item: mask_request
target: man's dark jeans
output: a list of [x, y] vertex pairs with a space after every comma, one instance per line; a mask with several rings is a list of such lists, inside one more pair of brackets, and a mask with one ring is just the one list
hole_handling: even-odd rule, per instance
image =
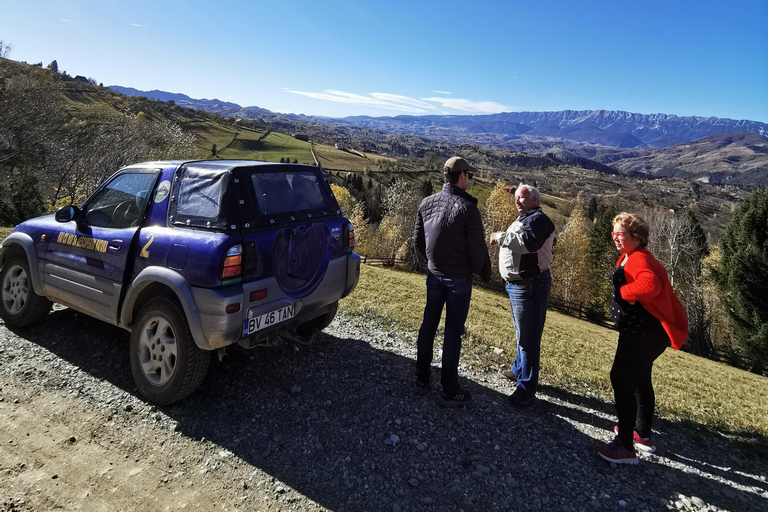
[[472, 277], [447, 279], [438, 277], [428, 273], [426, 282], [427, 297], [423, 320], [419, 333], [417, 344], [417, 377], [420, 382], [429, 382], [435, 336], [441, 317], [444, 305], [446, 310], [442, 363], [441, 382], [444, 392], [449, 395], [457, 393], [460, 389], [458, 379], [458, 366], [461, 348], [461, 339], [470, 304], [472, 287]]

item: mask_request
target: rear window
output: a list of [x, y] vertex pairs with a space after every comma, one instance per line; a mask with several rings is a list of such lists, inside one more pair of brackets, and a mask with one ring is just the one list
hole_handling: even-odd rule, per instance
[[251, 178], [259, 212], [265, 216], [271, 216], [288, 212], [296, 212], [322, 209], [327, 205], [315, 173], [311, 171], [297, 171], [295, 172], [266, 172], [253, 174]]

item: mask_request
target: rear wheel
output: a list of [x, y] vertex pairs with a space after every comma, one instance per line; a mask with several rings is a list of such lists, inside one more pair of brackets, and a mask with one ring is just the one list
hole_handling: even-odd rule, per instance
[[188, 396], [200, 386], [207, 372], [210, 362], [210, 352], [201, 350], [194, 341], [182, 308], [176, 300], [168, 297], [157, 297], [152, 299], [142, 308], [132, 329], [130, 348], [130, 360], [133, 377], [140, 393], [152, 402], [162, 405], [173, 403]]
[[52, 303], [45, 297], [36, 294], [33, 287], [28, 263], [25, 257], [17, 254], [11, 257], [0, 272], [0, 315], [8, 327], [26, 327], [39, 322], [49, 313]]
[[298, 325], [296, 329], [297, 334], [301, 336], [310, 336], [319, 332], [328, 327], [335, 317], [338, 310], [338, 300], [329, 306], [328, 312], [304, 323]]

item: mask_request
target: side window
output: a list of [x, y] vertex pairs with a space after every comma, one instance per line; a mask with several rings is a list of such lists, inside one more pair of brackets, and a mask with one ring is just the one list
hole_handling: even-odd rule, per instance
[[126, 173], [118, 176], [101, 188], [83, 207], [89, 225], [107, 228], [124, 228], [138, 226], [148, 200], [150, 190], [157, 176], [153, 173]]

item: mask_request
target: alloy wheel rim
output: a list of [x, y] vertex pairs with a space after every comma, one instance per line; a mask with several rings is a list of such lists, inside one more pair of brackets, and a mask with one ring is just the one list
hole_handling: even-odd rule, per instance
[[162, 386], [170, 380], [176, 368], [178, 357], [177, 351], [178, 345], [175, 338], [175, 334], [168, 320], [160, 315], [151, 318], [146, 322], [141, 331], [138, 350], [142, 373], [149, 383], [155, 386]]
[[2, 285], [2, 299], [5, 307], [8, 312], [13, 315], [19, 314], [23, 309], [27, 301], [29, 292], [29, 282], [27, 273], [21, 265], [13, 265], [5, 275]]

